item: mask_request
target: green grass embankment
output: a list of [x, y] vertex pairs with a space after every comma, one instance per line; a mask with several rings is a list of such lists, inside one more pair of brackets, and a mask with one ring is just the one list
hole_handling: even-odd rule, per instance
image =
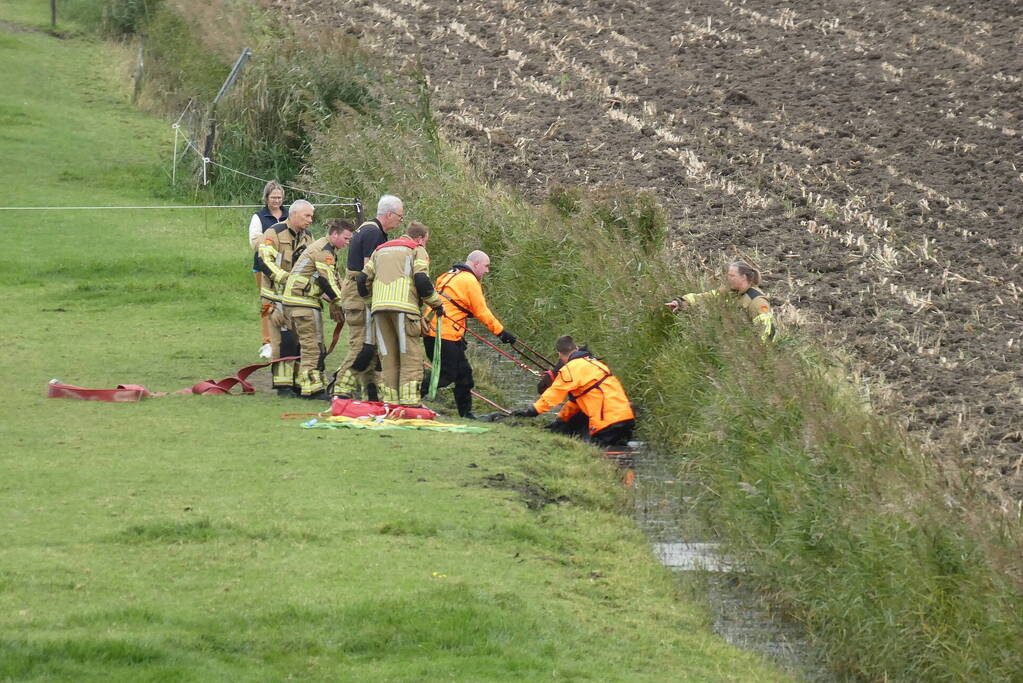
[[[251, 363], [259, 341], [255, 297], [244, 244], [248, 212], [107, 211], [5, 213], [7, 304], [0, 315], [8, 357], [2, 372], [0, 472], [0, 680], [548, 680], [787, 680], [786, 676], [754, 656], [728, 647], [708, 631], [702, 610], [678, 598], [673, 578], [653, 560], [645, 540], [623, 513], [624, 496], [613, 471], [581, 444], [502, 426], [483, 436], [314, 431], [278, 419], [280, 413], [308, 406], [261, 392], [253, 397], [172, 396], [133, 404], [101, 404], [43, 399], [47, 379], [100, 388], [135, 381], [156, 390], [173, 390]], [[7, 161], [1, 172], [7, 205], [148, 205], [160, 202], [172, 140], [168, 125], [133, 111], [110, 46], [0, 28], [0, 59], [6, 70], [0, 137]]]
[[[1023, 611], [1018, 564], [1021, 549], [1019, 520], [1006, 520], [954, 476], [942, 475], [895, 426], [873, 415], [839, 363], [792, 331], [774, 347], [764, 349], [730, 310], [715, 310], [704, 316], [671, 319], [659, 307], [667, 297], [700, 286], [696, 269], [674, 270], [659, 241], [663, 228], [649, 198], [631, 196], [627, 189], [590, 198], [570, 188], [557, 193], [548, 206], [530, 207], [506, 189], [491, 186], [465, 159], [466, 154], [439, 141], [423, 82], [413, 74], [386, 77], [366, 62], [364, 83], [370, 104], [363, 112], [342, 107], [314, 139], [309, 167], [310, 179], [341, 194], [371, 197], [384, 190], [400, 193], [408, 202], [408, 216], [430, 224], [435, 268], [442, 268], [477, 246], [489, 251], [495, 263], [488, 287], [493, 306], [514, 332], [545, 347], [558, 333], [573, 333], [610, 361], [642, 408], [644, 435], [678, 458], [681, 479], [698, 481], [700, 494], [696, 508], [751, 569], [745, 576], [810, 625], [838, 668], [880, 680], [1013, 680], [1023, 668]], [[343, 65], [368, 59], [341, 45], [335, 56]], [[197, 42], [189, 52], [207, 49]]]

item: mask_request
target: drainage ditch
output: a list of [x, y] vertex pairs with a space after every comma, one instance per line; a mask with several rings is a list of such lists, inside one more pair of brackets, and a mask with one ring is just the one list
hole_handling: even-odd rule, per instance
[[[813, 683], [846, 681], [827, 669], [800, 624], [773, 611], [755, 591], [745, 587], [742, 581], [743, 568], [722, 553], [720, 544], [709, 535], [692, 510], [695, 484], [678, 480], [673, 460], [648, 448], [642, 442], [630, 442], [628, 453], [610, 456], [624, 472], [632, 471], [630, 488], [635, 520], [650, 539], [653, 555], [679, 576], [679, 581], [703, 595], [707, 603], [714, 631], [733, 646], [765, 655], [794, 676]], [[477, 374], [477, 381], [497, 388], [493, 399], [509, 409], [524, 407], [536, 400], [535, 384], [521, 368], [474, 339], [469, 339], [469, 355]], [[491, 410], [476, 399], [476, 409], [481, 413]]]

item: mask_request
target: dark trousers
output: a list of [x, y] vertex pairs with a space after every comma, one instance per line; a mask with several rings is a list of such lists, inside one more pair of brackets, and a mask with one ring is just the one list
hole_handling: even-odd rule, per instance
[[546, 426], [550, 431], [587, 440], [599, 446], [617, 446], [626, 444], [632, 437], [635, 424], [635, 420], [631, 419], [612, 424], [592, 434], [589, 434], [589, 418], [582, 412], [576, 414], [567, 421], [557, 419]]
[[[440, 376], [438, 387], [443, 387], [454, 384], [453, 390], [456, 406], [460, 416], [465, 416], [472, 412], [472, 400], [471, 391], [474, 386], [473, 372], [466, 355], [467, 342], [463, 336], [463, 340], [455, 341], [441, 339], [441, 361]], [[423, 335], [423, 341], [428, 361], [433, 363], [436, 338], [432, 336]], [[427, 373], [422, 385], [421, 393], [425, 396], [428, 391], [432, 373]]]

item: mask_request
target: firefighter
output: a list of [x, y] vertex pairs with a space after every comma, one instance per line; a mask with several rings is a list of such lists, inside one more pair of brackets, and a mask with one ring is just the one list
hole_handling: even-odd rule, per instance
[[[281, 293], [295, 261], [312, 241], [312, 237], [306, 230], [312, 222], [315, 209], [307, 200], [299, 199], [292, 204], [287, 218], [266, 230], [257, 251], [258, 259], [257, 266], [263, 274], [260, 294], [264, 301], [275, 306], [271, 317], [270, 334], [273, 359], [298, 355], [298, 344], [292, 332], [288, 329], [281, 301]], [[292, 395], [294, 388], [295, 361], [271, 363], [273, 386], [280, 395]]]
[[572, 337], [565, 335], [556, 340], [556, 348], [561, 366], [550, 385], [533, 405], [527, 409], [514, 411], [512, 415], [520, 417], [534, 417], [565, 401], [564, 405], [548, 429], [557, 433], [581, 437], [602, 446], [625, 444], [631, 438], [635, 424], [635, 416], [630, 402], [620, 382], [606, 365], [575, 343]]
[[339, 298], [341, 287], [336, 268], [337, 251], [349, 245], [354, 227], [352, 223], [343, 219], [336, 219], [329, 224], [327, 236], [312, 242], [297, 260], [286, 281], [281, 296], [286, 322], [297, 338], [301, 355], [295, 379], [300, 397], [310, 399], [323, 397], [325, 387], [323, 374], [326, 351], [323, 341], [323, 323], [321, 305], [321, 296], [330, 301], [330, 317], [339, 323], [344, 320]]
[[[379, 245], [357, 279], [359, 294], [370, 299], [370, 321], [382, 367], [381, 372], [380, 401], [405, 405], [419, 405], [423, 366], [421, 301], [433, 308], [436, 315], [444, 315], [440, 297], [435, 291], [428, 274], [429, 258], [426, 248], [429, 236], [426, 225], [413, 222], [402, 237]], [[358, 370], [366, 361], [367, 346], [362, 350], [364, 355], [352, 364]]]
[[[474, 387], [473, 370], [466, 356], [466, 325], [470, 316], [475, 317], [504, 343], [512, 344], [517, 340], [490, 311], [482, 290], [481, 281], [489, 271], [490, 259], [486, 253], [477, 250], [470, 253], [464, 263], [456, 263], [451, 270], [439, 276], [435, 282], [435, 289], [442, 298], [444, 315], [441, 332], [441, 354], [439, 388], [454, 383], [454, 398], [459, 415], [473, 420], [471, 391]], [[431, 317], [424, 329], [423, 341], [428, 359], [433, 359], [437, 332], [436, 318]], [[423, 382], [421, 392], [424, 396], [429, 386], [429, 376]]]
[[771, 308], [767, 298], [760, 290], [753, 288], [761, 283], [761, 276], [758, 270], [743, 261], [736, 261], [729, 265], [726, 276], [726, 285], [716, 290], [700, 293], [688, 293], [664, 304], [675, 313], [715, 297], [726, 296], [733, 298], [744, 311], [759, 332], [761, 341], [773, 340], [776, 336], [776, 326]]
[[356, 278], [369, 261], [376, 248], [387, 241], [386, 233], [401, 224], [404, 219], [404, 208], [401, 198], [385, 194], [378, 200], [376, 216], [360, 225], [354, 234], [348, 252], [345, 271], [341, 286], [340, 301], [348, 330], [349, 348], [336, 373], [333, 394], [343, 398], [364, 398], [375, 401], [378, 397], [374, 358], [363, 370], [353, 370], [352, 366], [365, 345], [373, 343], [372, 331], [368, 325], [368, 315], [363, 298], [359, 294], [356, 284]]

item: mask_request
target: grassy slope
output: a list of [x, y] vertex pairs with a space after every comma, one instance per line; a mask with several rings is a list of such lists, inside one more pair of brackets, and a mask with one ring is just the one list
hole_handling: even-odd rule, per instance
[[[244, 215], [163, 212], [5, 214], [9, 304], [0, 315], [8, 350], [4, 379], [0, 496], [5, 512], [0, 525], [0, 678], [275, 679], [290, 675], [337, 680], [560, 678], [661, 680], [666, 674], [690, 680], [776, 680], [784, 677], [752, 656], [732, 650], [707, 632], [698, 611], [674, 598], [671, 577], [654, 563], [640, 534], [622, 516], [613, 474], [581, 446], [501, 427], [483, 437], [305, 431], [277, 417], [296, 405], [273, 397], [171, 397], [130, 406], [50, 401], [41, 397], [50, 376], [91, 387], [141, 381], [158, 390], [174, 389], [248, 363], [258, 340], [243, 244]], [[6, 31], [0, 33], [0, 58], [6, 66], [0, 141], [9, 161], [1, 171], [8, 204], [151, 204], [161, 179], [156, 165], [169, 149], [168, 128], [131, 111], [101, 46]], [[481, 487], [484, 476], [500, 472], [573, 502], [530, 511], [516, 491]]]

